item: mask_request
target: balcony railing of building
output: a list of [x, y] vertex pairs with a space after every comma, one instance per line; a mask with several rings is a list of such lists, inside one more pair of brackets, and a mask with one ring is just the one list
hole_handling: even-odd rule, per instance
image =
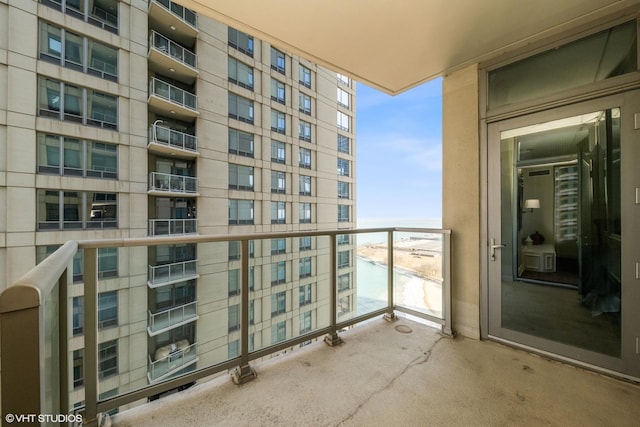
[[154, 288], [188, 280], [195, 279], [198, 277], [197, 260], [189, 260], [187, 261], [177, 262], [173, 263], [153, 266], [149, 265], [148, 272], [148, 285], [150, 288]]
[[193, 135], [182, 132], [166, 127], [158, 125], [162, 121], [158, 121], [149, 128], [149, 140], [150, 144], [157, 144], [171, 148], [191, 152], [189, 153], [197, 154], [197, 137]]
[[197, 233], [197, 219], [150, 219], [149, 221], [148, 236], [172, 236], [189, 234], [193, 234]]
[[194, 301], [189, 303], [154, 313], [150, 311], [148, 313], [148, 334], [152, 336], [156, 335], [168, 329], [190, 322], [197, 320], [197, 302]]
[[161, 5], [168, 10], [173, 14], [178, 17], [182, 20], [187, 23], [195, 29], [197, 29], [198, 25], [197, 14], [191, 10], [180, 5], [170, 0], [148, 0]]
[[165, 100], [193, 111], [197, 112], [197, 96], [176, 86], [173, 85], [154, 77], [149, 81], [149, 94], [154, 95]]
[[197, 71], [197, 55], [194, 53], [168, 38], [153, 30], [151, 33], [149, 42], [150, 48], [154, 48], [175, 60]]
[[161, 349], [156, 352], [156, 357], [161, 351], [167, 354], [155, 359], [149, 356], [148, 377], [150, 383], [166, 378], [188, 366], [195, 364], [198, 360], [197, 353], [197, 342], [190, 345], [182, 346], [179, 343], [168, 346], [167, 350]]
[[[328, 345], [340, 345], [339, 331], [380, 315], [393, 319], [398, 311], [437, 323], [445, 334], [451, 334], [451, 231], [438, 229], [381, 228], [377, 229], [315, 231], [232, 235], [201, 235], [173, 237], [112, 239], [80, 242], [69, 241], [0, 294], [1, 355], [3, 411], [10, 414], [68, 413], [73, 410], [81, 412], [85, 425], [97, 425], [98, 414], [126, 405], [143, 403], [148, 398], [224, 371], [233, 370], [232, 379], [237, 384], [251, 380], [256, 376], [248, 363], [323, 336]], [[240, 242], [239, 280], [241, 294], [229, 296], [226, 291], [199, 293], [197, 304], [198, 315], [204, 318], [203, 307], [217, 306], [213, 319], [225, 318], [232, 303], [240, 315], [240, 329], [233, 334], [240, 340], [228, 343], [228, 357], [221, 357], [219, 348], [196, 347], [194, 335], [175, 336], [177, 341], [148, 353], [148, 386], [119, 387], [117, 396], [99, 398], [101, 369], [98, 334], [98, 249], [118, 247], [146, 254], [150, 246], [196, 244], [198, 253], [211, 254], [205, 260], [228, 266], [228, 242]], [[250, 281], [257, 259], [250, 257], [250, 248], [261, 242], [262, 247], [270, 247], [273, 239], [305, 239], [318, 262], [313, 268], [323, 268], [315, 284], [298, 289], [297, 279], [274, 288]], [[74, 409], [68, 395], [74, 379], [69, 360], [69, 344], [72, 316], [69, 306], [68, 277], [74, 256], [79, 249], [83, 250], [84, 278], [84, 406]], [[209, 290], [230, 272], [210, 269], [204, 277], [200, 271], [200, 285]], [[264, 291], [271, 296], [271, 308], [284, 302], [287, 311], [273, 320], [268, 317], [270, 303], [256, 304]], [[317, 318], [308, 312], [313, 307], [297, 305], [299, 291], [310, 292], [318, 298], [312, 305], [318, 312]], [[269, 336], [269, 331], [259, 329], [255, 309], [266, 311], [262, 316], [271, 326], [271, 342], [259, 343], [259, 338]], [[214, 336], [206, 336], [210, 328], [198, 328], [198, 342], [220, 341], [217, 328]], [[132, 312], [131, 316], [148, 320], [144, 306], [145, 317]], [[121, 334], [128, 334], [129, 328], [120, 328]]]
[[187, 195], [197, 195], [198, 191], [198, 179], [194, 177], [156, 172], [151, 172], [149, 175], [149, 192], [179, 193]]

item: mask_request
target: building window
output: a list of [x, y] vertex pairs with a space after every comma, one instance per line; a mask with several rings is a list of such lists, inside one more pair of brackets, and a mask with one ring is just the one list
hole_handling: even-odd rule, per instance
[[252, 200], [243, 200], [229, 199], [229, 224], [231, 225], [254, 224], [254, 208]]
[[254, 168], [252, 167], [234, 164], [228, 164], [229, 189], [253, 191], [254, 187]]
[[286, 185], [285, 172], [275, 171], [271, 171], [271, 193], [277, 193], [284, 194], [286, 191]]
[[[228, 261], [237, 260], [241, 259], [241, 241], [228, 241]], [[249, 257], [254, 259], [254, 253], [255, 241], [250, 239], [249, 244]], [[191, 259], [195, 259], [195, 255], [190, 258]]]
[[308, 88], [311, 88], [311, 70], [303, 65], [299, 65], [299, 83]]
[[284, 238], [279, 238], [277, 239], [271, 239], [271, 255], [283, 254], [286, 253], [286, 239]]
[[118, 276], [118, 248], [98, 248], [98, 279], [101, 280]]
[[337, 128], [345, 131], [349, 131], [350, 129], [350, 116], [338, 110], [337, 115]]
[[239, 295], [241, 291], [240, 288], [240, 270], [238, 269], [228, 270], [228, 296], [232, 296]]
[[253, 68], [243, 63], [238, 61], [232, 57], [228, 57], [228, 76], [229, 81], [237, 85], [250, 90], [253, 91], [254, 87], [254, 79]]
[[350, 152], [350, 138], [346, 136], [338, 134], [337, 139], [337, 147], [338, 151], [344, 153], [349, 154]]
[[73, 336], [79, 335], [83, 334], [84, 314], [84, 303], [82, 295], [77, 297], [73, 297], [72, 302], [72, 330]]
[[337, 235], [337, 244], [339, 245], [350, 244], [351, 236], [348, 234], [340, 234], [342, 235]]
[[66, 2], [59, 0], [41, 0], [42, 4], [56, 9], [67, 14], [118, 35], [118, 6], [119, 2], [116, 0], [102, 0], [99, 2], [92, 2], [90, 7], [86, 7], [84, 0], [67, 0]]
[[299, 206], [299, 222], [302, 223], [310, 223], [312, 222], [311, 215], [311, 203], [300, 203]]
[[271, 264], [271, 284], [272, 286], [285, 283], [286, 281], [286, 261], [279, 261]]
[[[311, 304], [311, 283], [308, 283], [308, 284], [300, 286], [298, 289], [298, 301], [301, 308], [304, 305]], [[311, 269], [311, 259], [309, 259], [309, 269]]]
[[240, 329], [240, 304], [235, 304], [237, 305], [230, 306], [228, 310], [228, 332], [232, 332]]
[[99, 293], [98, 298], [98, 330], [100, 330], [118, 325], [118, 296], [117, 291]]
[[275, 110], [271, 110], [271, 130], [282, 134], [286, 134], [286, 124], [285, 113]]
[[286, 312], [286, 291], [282, 291], [271, 295], [271, 317], [274, 317], [278, 315], [282, 314]]
[[346, 176], [348, 177], [350, 173], [350, 163], [348, 160], [339, 158], [337, 160], [337, 172], [339, 176]]
[[338, 299], [338, 308], [337, 306], [338, 315], [343, 315], [348, 314], [351, 310], [351, 296], [349, 295]]
[[343, 274], [338, 276], [338, 290], [339, 292], [344, 291], [350, 289], [350, 275], [348, 272], [347, 274]]
[[349, 222], [350, 220], [350, 210], [348, 205], [338, 205], [338, 222]]
[[311, 128], [311, 124], [307, 122], [300, 120], [298, 124], [299, 139], [309, 142], [311, 142], [312, 133]]
[[299, 167], [309, 169], [311, 169], [311, 150], [309, 149], [303, 148], [299, 148]]
[[345, 182], [338, 181], [337, 186], [338, 184], [338, 198], [343, 199], [349, 199], [350, 195], [349, 183]]
[[276, 324], [278, 325], [272, 326], [271, 332], [271, 336], [272, 344], [275, 344], [284, 341], [286, 338], [286, 321], [283, 321]]
[[117, 130], [118, 126], [118, 101], [116, 96], [109, 95], [90, 89], [76, 86], [56, 80], [39, 76], [38, 81], [38, 115], [42, 117], [48, 117], [64, 121], [74, 122], [85, 125], [99, 127], [111, 130]]
[[84, 354], [83, 356], [84, 351], [83, 349], [73, 350], [73, 387], [76, 388], [80, 387], [84, 385], [84, 369], [83, 364]]
[[278, 201], [271, 202], [271, 224], [286, 224], [286, 202]]
[[249, 303], [249, 324], [252, 325], [254, 324], [255, 312], [255, 307], [254, 309], [255, 304], [255, 300], [250, 300]]
[[312, 315], [311, 311], [307, 311], [307, 312], [300, 314], [299, 318], [300, 326], [300, 335], [311, 332], [312, 328], [312, 320], [311, 315]]
[[118, 373], [118, 344], [117, 339], [99, 344], [99, 362], [98, 366], [99, 374], [99, 378], [103, 379]]
[[232, 93], [229, 93], [228, 97], [229, 107], [229, 117], [246, 123], [253, 124], [254, 122], [254, 110], [253, 101]]
[[285, 143], [280, 141], [276, 141], [272, 140], [271, 143], [271, 161], [282, 164], [286, 164], [286, 156]]
[[346, 108], [350, 108], [350, 94], [346, 91], [338, 87], [337, 90], [337, 103], [342, 106]]
[[230, 128], [228, 132], [229, 144], [229, 153], [236, 154], [241, 156], [250, 157], [254, 157], [254, 135], [249, 133], [234, 129]]
[[[299, 278], [303, 278], [310, 277], [312, 274], [312, 262], [311, 257], [307, 257], [299, 259]], [[308, 302], [310, 302], [310, 297], [311, 289], [310, 286], [308, 292], [309, 298]], [[301, 286], [301, 290], [302, 292], [302, 288]]]
[[311, 196], [312, 192], [311, 191], [311, 176], [301, 175], [299, 177], [299, 194], [302, 195]]
[[299, 237], [299, 249], [300, 251], [307, 250], [311, 250], [312, 248], [312, 240], [311, 236], [307, 236], [303, 237]]
[[118, 49], [103, 44], [88, 38], [80, 36], [46, 22], [40, 21], [39, 30], [39, 59], [55, 63], [59, 65], [115, 82], [118, 82]]
[[350, 86], [350, 80], [347, 76], [338, 73], [337, 76], [337, 81], [341, 84], [348, 86]]
[[228, 344], [228, 359], [232, 359], [239, 356], [240, 352], [240, 341], [238, 340], [234, 340]]
[[229, 27], [228, 30], [228, 44], [232, 47], [241, 52], [253, 58], [253, 46], [254, 44], [253, 37], [246, 34], [233, 28]]
[[114, 228], [118, 228], [117, 213], [118, 209], [116, 193], [100, 193], [68, 191], [37, 189], [38, 220], [38, 231], [51, 230]]
[[346, 250], [348, 251], [339, 251], [338, 254], [338, 263], [337, 261], [338, 268], [342, 268], [349, 267], [350, 265], [350, 255], [351, 251]]
[[286, 59], [284, 53], [272, 47], [271, 48], [271, 68], [277, 71], [282, 74], [285, 74], [286, 70]]
[[311, 105], [312, 101], [310, 96], [302, 93], [299, 93], [299, 111], [305, 114], [310, 115], [311, 115], [312, 110]]
[[286, 101], [285, 84], [277, 79], [271, 78], [271, 99], [281, 104], [285, 105]]

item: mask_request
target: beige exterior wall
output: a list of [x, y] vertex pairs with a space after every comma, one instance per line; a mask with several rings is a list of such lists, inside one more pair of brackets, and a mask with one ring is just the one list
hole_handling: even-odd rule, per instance
[[452, 241], [452, 269], [453, 329], [467, 337], [480, 338], [480, 218], [481, 198], [479, 121], [478, 110], [479, 100], [478, 69], [476, 64], [448, 76], [443, 79], [443, 228], [453, 230]]

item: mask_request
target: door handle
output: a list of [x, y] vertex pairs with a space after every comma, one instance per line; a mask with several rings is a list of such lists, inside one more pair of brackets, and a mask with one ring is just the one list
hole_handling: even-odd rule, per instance
[[497, 249], [503, 249], [501, 248], [508, 246], [505, 244], [496, 244], [496, 243], [494, 238], [491, 239], [490, 250], [490, 259], [493, 261], [495, 261], [496, 256], [495, 251]]

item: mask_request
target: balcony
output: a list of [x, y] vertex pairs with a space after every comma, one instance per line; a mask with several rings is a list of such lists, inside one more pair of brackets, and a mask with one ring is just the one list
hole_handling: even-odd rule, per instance
[[157, 30], [164, 34], [171, 35], [172, 39], [177, 40], [184, 45], [188, 45], [192, 44], [198, 34], [198, 23], [197, 14], [193, 11], [178, 4], [170, 0], [149, 0], [149, 27]]
[[154, 70], [164, 74], [170, 75], [171, 77], [191, 85], [198, 75], [197, 66], [197, 55], [170, 39], [153, 30], [150, 35], [148, 56], [150, 64]]
[[197, 343], [190, 344], [185, 340], [156, 350], [154, 359], [149, 355], [148, 374], [147, 373], [150, 384], [159, 381], [181, 371], [190, 366], [193, 366], [198, 361], [197, 352]]
[[191, 234], [197, 234], [197, 219], [150, 219], [148, 227], [148, 236], [171, 236]]
[[194, 158], [198, 156], [197, 147], [197, 137], [193, 135], [182, 132], [166, 127], [158, 125], [163, 121], [158, 121], [149, 128], [149, 142], [147, 148], [151, 151], [162, 154], [174, 155], [189, 158]]
[[149, 81], [149, 94], [148, 105], [152, 111], [164, 114], [170, 113], [174, 117], [181, 120], [187, 120], [196, 118], [199, 114], [197, 110], [197, 96], [194, 94], [154, 77]]
[[157, 196], [180, 197], [194, 197], [198, 196], [198, 179], [194, 177], [154, 172], [149, 173], [149, 183], [148, 194]]
[[198, 261], [196, 260], [188, 260], [190, 261], [185, 261], [153, 266], [149, 265], [148, 268], [148, 281], [147, 283], [149, 288], [154, 288], [184, 281], [196, 279], [199, 277], [197, 269]]
[[[0, 295], [3, 390], [21, 389], [23, 394], [3, 393], [3, 410], [11, 414], [66, 413], [72, 408], [67, 398], [71, 382], [67, 333], [71, 315], [68, 302], [67, 271], [78, 248], [84, 250], [84, 325], [97, 325], [85, 328], [84, 370], [85, 406], [79, 409], [87, 425], [96, 425], [98, 413], [131, 404], [138, 405], [151, 397], [233, 369], [232, 379], [239, 384], [256, 378], [254, 365], [264, 374], [250, 387], [232, 389], [221, 384], [225, 376], [201, 383], [186, 396], [166, 397], [115, 416], [114, 425], [154, 425], [160, 416], [165, 423], [180, 424], [186, 417], [203, 426], [211, 413], [208, 401], [225, 408], [247, 408], [240, 413], [233, 410], [215, 411], [221, 424], [251, 424], [263, 419], [266, 407], [278, 408], [274, 423], [317, 420], [333, 425], [342, 423], [360, 425], [376, 420], [385, 425], [401, 422], [408, 425], [423, 425], [426, 419], [436, 425], [465, 424], [508, 424], [517, 418], [526, 422], [543, 418], [545, 423], [563, 425], [569, 419], [579, 425], [601, 424], [632, 425], [640, 417], [639, 387], [489, 342], [452, 338], [450, 233], [446, 230], [394, 229], [342, 230], [234, 235], [212, 235], [68, 242]], [[240, 330], [227, 337], [227, 311], [231, 305], [226, 287], [220, 292], [220, 279], [226, 281], [227, 271], [209, 268], [200, 281], [199, 310], [198, 343], [187, 337], [148, 352], [147, 386], [121, 384], [116, 396], [98, 400], [98, 306], [97, 253], [99, 247], [146, 247], [150, 245], [195, 244], [208, 261], [218, 258], [221, 264], [228, 265], [228, 241], [240, 241], [240, 294], [232, 297], [240, 315]], [[285, 303], [284, 327], [261, 333], [272, 338], [262, 343], [254, 335], [260, 323], [255, 307], [269, 309], [269, 303], [250, 304], [264, 289], [251, 290], [250, 241], [269, 248], [273, 239], [295, 239], [311, 237], [318, 265], [325, 267], [312, 294], [327, 296], [314, 300], [320, 322], [303, 323], [305, 308]], [[353, 281], [343, 280], [344, 270], [337, 270], [338, 254], [352, 249]], [[402, 317], [405, 313], [440, 325], [440, 330]], [[227, 346], [212, 348], [213, 343], [238, 338]], [[138, 305], [130, 305], [130, 317], [139, 318]], [[129, 337], [129, 328], [118, 328], [123, 339]], [[298, 282], [290, 289], [297, 302]], [[293, 329], [287, 321], [299, 319], [301, 323]], [[349, 307], [349, 316], [337, 315], [345, 307]], [[308, 344], [303, 348], [289, 351], [299, 344]], [[581, 390], [580, 397], [567, 390]], [[249, 409], [245, 402], [257, 402]]]
[[149, 336], [154, 336], [167, 331], [172, 328], [183, 325], [187, 323], [192, 322], [198, 319], [197, 310], [197, 304], [194, 300], [193, 302], [157, 312], [156, 313], [148, 312], [148, 325], [147, 329]]

